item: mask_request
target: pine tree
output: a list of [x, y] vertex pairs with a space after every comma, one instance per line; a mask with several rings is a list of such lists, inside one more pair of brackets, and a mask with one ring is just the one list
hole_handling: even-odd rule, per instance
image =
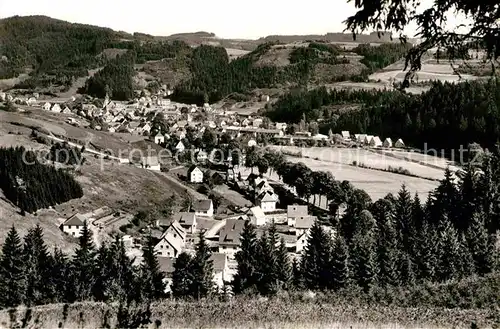
[[459, 231], [464, 232], [466, 231], [473, 216], [475, 212], [479, 210], [478, 194], [477, 185], [476, 170], [472, 164], [469, 164], [466, 169], [465, 173], [461, 174], [460, 177], [459, 189], [460, 195], [460, 201], [458, 205], [456, 205], [460, 207], [460, 211], [457, 216], [457, 220], [456, 224]]
[[113, 281], [110, 290], [110, 294], [114, 300], [131, 302], [133, 300], [138, 300], [140, 294], [135, 273], [135, 268], [133, 264], [133, 260], [128, 257], [126, 253], [126, 249], [123, 241], [118, 235], [110, 246], [111, 266], [110, 273], [113, 273], [111, 277]]
[[301, 268], [304, 287], [313, 290], [321, 290], [326, 289], [331, 286], [332, 277], [331, 276], [330, 259], [332, 244], [331, 238], [324, 230], [317, 220], [311, 228], [302, 260]]
[[457, 229], [458, 225], [457, 220], [458, 215], [458, 211], [459, 197], [458, 191], [454, 182], [453, 175], [449, 167], [445, 171], [445, 177], [440, 183], [435, 192], [435, 202], [433, 206], [433, 216], [436, 218], [441, 219], [445, 216]]
[[443, 219], [438, 227], [438, 242], [437, 257], [436, 278], [440, 281], [444, 281], [456, 278], [460, 268], [459, 259], [460, 255], [459, 250], [459, 244], [457, 232], [451, 223], [446, 218]]
[[192, 296], [192, 290], [194, 278], [193, 277], [193, 259], [187, 252], [182, 252], [176, 259], [174, 265], [174, 270], [172, 276], [172, 292], [173, 296], [177, 298], [181, 298], [185, 297]]
[[352, 268], [352, 276], [354, 281], [366, 291], [370, 288], [371, 285], [375, 282], [378, 270], [376, 259], [375, 222], [372, 215], [366, 211], [359, 217], [359, 222], [351, 244], [351, 250], [349, 251], [350, 261]]
[[0, 306], [7, 307], [16, 307], [25, 301], [25, 270], [22, 255], [23, 250], [22, 247], [21, 240], [14, 225], [9, 232], [2, 248], [2, 256], [0, 262]]
[[458, 240], [459, 245], [458, 252], [459, 255], [458, 260], [458, 268], [457, 273], [459, 278], [465, 278], [475, 273], [475, 267], [473, 258], [468, 245], [467, 240], [464, 233], [459, 233]]
[[278, 279], [280, 283], [280, 287], [283, 289], [289, 289], [291, 284], [292, 276], [290, 262], [286, 245], [284, 238], [281, 238], [279, 246], [277, 250], [277, 273]]
[[404, 251], [400, 251], [397, 259], [398, 263], [399, 275], [399, 280], [398, 280], [401, 284], [405, 286], [412, 285], [415, 283], [416, 279], [415, 273], [416, 267], [412, 259], [411, 255]]
[[269, 237], [269, 232], [265, 232], [258, 241], [257, 258], [258, 260], [256, 268], [257, 282], [258, 282], [257, 287], [259, 291], [262, 295], [266, 295], [275, 294], [278, 290], [278, 279], [276, 270], [277, 268], [276, 247], [271, 245], [276, 239], [272, 237]]
[[24, 239], [23, 257], [26, 270], [26, 305], [35, 305], [48, 303], [52, 301], [54, 296], [56, 287], [52, 281], [51, 270], [53, 260], [44, 241], [43, 230], [38, 224], [36, 227], [30, 230]]
[[237, 270], [232, 282], [233, 292], [237, 294], [249, 289], [256, 289], [257, 283], [257, 258], [256, 260], [257, 252], [257, 239], [254, 225], [252, 225], [250, 221], [246, 221], [243, 228], [240, 239], [240, 249], [235, 256], [237, 263]]
[[413, 219], [413, 215], [412, 210], [413, 204], [410, 193], [404, 184], [399, 192], [395, 202], [394, 218], [396, 222], [396, 231], [398, 235], [399, 244], [404, 251], [409, 252], [412, 250], [412, 236], [414, 236], [415, 230]]
[[434, 228], [428, 221], [424, 221], [417, 235], [416, 244], [416, 255], [415, 259], [416, 265], [416, 276], [419, 281], [429, 280], [433, 280], [435, 276], [437, 263], [437, 258], [438, 238]]
[[302, 276], [302, 272], [300, 266], [300, 262], [301, 261], [296, 258], [294, 258], [292, 262], [292, 277], [293, 287], [297, 290], [301, 290], [304, 288]]
[[193, 262], [193, 284], [192, 291], [193, 297], [198, 299], [203, 298], [207, 296], [212, 292], [213, 292], [214, 286], [213, 278], [214, 274], [213, 269], [213, 262], [211, 259], [211, 252], [206, 242], [203, 231], [200, 231], [199, 236], [199, 240], [195, 247], [196, 253]]
[[147, 301], [155, 300], [164, 296], [165, 292], [164, 274], [160, 270], [159, 263], [154, 250], [155, 245], [152, 236], [148, 235], [142, 251], [142, 255], [143, 259], [140, 268], [140, 277], [142, 298]]
[[342, 236], [339, 235], [335, 238], [331, 257], [331, 266], [332, 278], [331, 287], [336, 290], [347, 286], [349, 282], [349, 265], [348, 267], [349, 259], [348, 248], [346, 243]]
[[79, 245], [75, 252], [75, 255], [72, 261], [71, 272], [71, 279], [74, 285], [73, 293], [74, 293], [73, 299], [77, 301], [89, 300], [92, 295], [92, 290], [95, 283], [95, 270], [96, 264], [95, 259], [96, 253], [93, 241], [92, 234], [85, 220], [79, 240]]
[[98, 250], [96, 254], [96, 258], [94, 270], [95, 283], [92, 288], [92, 292], [95, 300], [100, 301], [108, 301], [113, 296], [110, 296], [110, 291], [112, 288], [112, 280], [111, 276], [115, 273], [112, 274], [112, 268], [110, 252], [106, 244], [104, 242]]
[[70, 301], [68, 297], [68, 289], [73, 289], [69, 285], [70, 281], [68, 277], [69, 275], [69, 263], [67, 258], [65, 254], [59, 249], [54, 250], [53, 262], [52, 266], [50, 270], [52, 281], [55, 288], [54, 301], [59, 303], [66, 302]]
[[396, 232], [392, 218], [390, 213], [386, 213], [384, 219], [379, 219], [379, 228], [377, 231], [378, 238], [377, 239], [377, 257], [379, 270], [378, 277], [379, 283], [383, 286], [388, 285], [392, 285], [394, 286], [398, 284], [398, 250], [397, 245], [398, 241]]
[[483, 275], [492, 271], [493, 267], [493, 260], [494, 248], [489, 237], [487, 229], [484, 222], [484, 213], [475, 213], [473, 216], [466, 235], [468, 245], [474, 265], [476, 274]]

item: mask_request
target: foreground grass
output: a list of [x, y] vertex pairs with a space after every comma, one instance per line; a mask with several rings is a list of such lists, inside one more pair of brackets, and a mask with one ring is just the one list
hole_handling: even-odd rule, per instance
[[337, 305], [316, 300], [292, 301], [279, 298], [269, 299], [237, 299], [226, 302], [212, 300], [193, 302], [164, 301], [152, 304], [150, 311], [146, 305], [131, 307], [122, 311], [117, 304], [110, 305], [91, 302], [68, 305], [58, 304], [48, 305], [31, 308], [21, 307], [16, 310], [5, 310], [0, 313], [0, 328], [137, 328], [144, 324], [146, 328], [247, 328], [251, 329], [268, 328], [350, 328], [357, 329], [380, 328], [498, 328], [496, 309], [476, 309], [414, 308], [348, 305]]

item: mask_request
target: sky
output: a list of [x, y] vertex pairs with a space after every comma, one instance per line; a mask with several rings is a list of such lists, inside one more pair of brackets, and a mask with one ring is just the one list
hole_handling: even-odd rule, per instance
[[[342, 32], [345, 27], [342, 23], [347, 17], [355, 13], [354, 5], [344, 0], [308, 0], [304, 2], [292, 2], [265, 0], [256, 0], [246, 3], [242, 3], [231, 0], [182, 0], [178, 1], [152, 0], [129, 1], [125, 0], [85, 0], [81, 1], [69, 0], [0, 0], [0, 18], [18, 15], [44, 15], [63, 20], [106, 27], [127, 32], [141, 32], [154, 35], [163, 36], [177, 33], [203, 31], [215, 33], [218, 37], [255, 39], [269, 35], [322, 34], [329, 32]], [[422, 0], [426, 2], [433, 0]]]

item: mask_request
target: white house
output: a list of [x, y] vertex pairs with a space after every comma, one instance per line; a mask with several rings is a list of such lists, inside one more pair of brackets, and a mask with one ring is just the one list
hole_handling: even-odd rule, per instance
[[249, 218], [252, 224], [256, 226], [262, 226], [266, 224], [267, 220], [263, 210], [260, 206], [257, 206], [250, 208], [247, 213], [247, 215]]
[[50, 111], [50, 110], [52, 106], [49, 102], [46, 102], [42, 107], [42, 109], [46, 111]]
[[62, 228], [63, 232], [69, 235], [76, 237], [80, 237], [81, 235], [81, 231], [83, 227], [86, 220], [86, 218], [82, 215], [78, 213], [76, 214], [75, 214], [69, 218], [62, 224]]
[[250, 139], [247, 143], [247, 145], [248, 147], [252, 147], [257, 145], [257, 141], [256, 143], [255, 139]]
[[51, 109], [51, 111], [56, 113], [60, 113], [62, 110], [59, 104], [57, 104], [57, 103], [53, 105]]
[[300, 217], [304, 217], [308, 216], [308, 209], [307, 205], [291, 205], [287, 206], [287, 220], [288, 226], [294, 227], [296, 223], [296, 219]]
[[163, 144], [165, 141], [165, 137], [161, 134], [160, 130], [154, 137], [154, 143], [157, 144]]
[[270, 98], [270, 96], [268, 95], [263, 94], [262, 96], [261, 94], [261, 101], [264, 102], [269, 102]]
[[197, 225], [196, 216], [196, 214], [192, 212], [180, 212], [174, 216], [175, 221], [178, 222], [185, 232], [192, 234], [195, 233]]
[[197, 200], [193, 203], [192, 207], [195, 212], [196, 216], [207, 217], [212, 217], [214, 213], [214, 209], [212, 200], [208, 199], [204, 199], [206, 200]]
[[366, 145], [370, 145], [371, 142], [374, 136], [372, 135], [366, 135], [364, 141], [362, 142]]
[[287, 123], [277, 123], [279, 122], [275, 123], [276, 130], [277, 129], [283, 131], [285, 131], [287, 128]]
[[309, 234], [309, 230], [307, 230], [307, 231], [298, 236], [297, 239], [295, 246], [296, 248], [296, 253], [300, 254], [304, 249], [307, 244], [307, 242]]
[[62, 111], [63, 114], [71, 114], [71, 110], [66, 106]]
[[158, 242], [154, 248], [156, 255], [163, 257], [171, 257], [176, 258], [182, 251], [185, 245], [185, 241], [181, 237], [181, 236], [176, 233], [172, 232], [168, 232], [162, 236], [161, 240]]
[[357, 138], [357, 142], [359, 143], [363, 143], [365, 142], [365, 138], [368, 136], [365, 134], [358, 134]]
[[193, 165], [193, 166], [190, 167], [187, 173], [187, 175], [189, 182], [194, 183], [202, 183], [204, 174], [202, 170], [198, 167]]
[[316, 216], [310, 216], [309, 215], [302, 217], [298, 217], [296, 218], [295, 229], [296, 236], [300, 236], [306, 232], [313, 226], [315, 221], [317, 220]]
[[149, 157], [144, 157], [142, 160], [142, 167], [153, 171], [161, 171], [161, 167], [157, 156], [147, 156]]
[[267, 191], [265, 191], [259, 195], [257, 199], [257, 204], [262, 209], [264, 213], [276, 211], [276, 204], [278, 200], [278, 197], [273, 192]]
[[405, 146], [405, 145], [402, 139], [398, 139], [394, 145], [394, 147], [399, 148], [404, 148]]
[[350, 135], [349, 131], [342, 131], [341, 134], [344, 140], [346, 141], [350, 140]]
[[383, 147], [388, 148], [392, 147], [393, 145], [392, 139], [390, 138], [386, 138], [383, 143]]
[[381, 147], [383, 143], [382, 142], [378, 136], [374, 136], [371, 140], [369, 145], [372, 147]]
[[185, 147], [183, 143], [181, 142], [183, 141], [179, 141], [177, 145], [175, 147], [176, 150], [180, 152], [183, 152], [185, 149]]

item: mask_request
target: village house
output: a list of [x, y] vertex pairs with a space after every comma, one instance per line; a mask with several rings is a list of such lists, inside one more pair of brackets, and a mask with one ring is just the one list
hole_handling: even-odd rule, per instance
[[302, 253], [302, 252], [305, 248], [306, 247], [309, 234], [309, 231], [311, 230], [307, 230], [297, 237], [296, 243], [295, 246], [295, 252], [298, 254]]
[[175, 221], [179, 223], [186, 233], [190, 233], [191, 234], [195, 233], [197, 225], [196, 216], [196, 214], [192, 212], [179, 212], [181, 213], [177, 213], [174, 217]]
[[257, 205], [261, 207], [264, 213], [276, 211], [276, 203], [278, 202], [278, 198], [276, 194], [270, 191], [264, 191], [258, 196], [257, 201]]
[[308, 206], [306, 205], [288, 205], [287, 208], [287, 222], [288, 226], [294, 227], [296, 223], [296, 219], [300, 217], [304, 217], [308, 216]]
[[190, 183], [202, 183], [203, 181], [204, 174], [202, 170], [198, 167], [194, 165], [190, 167], [187, 173], [187, 177]]
[[185, 151], [185, 147], [183, 143], [181, 142], [183, 141], [179, 141], [175, 147], [175, 149], [179, 152], [183, 152]]
[[226, 223], [220, 231], [219, 234], [219, 253], [223, 253], [227, 254], [230, 259], [233, 259], [240, 246], [240, 236], [246, 221], [242, 218], [232, 218], [226, 220]]
[[259, 206], [254, 206], [248, 210], [246, 214], [253, 225], [258, 226], [262, 226], [266, 224], [267, 223], [267, 219], [262, 208]]
[[405, 146], [405, 145], [402, 139], [399, 139], [395, 142], [394, 147], [397, 148], [404, 148]]
[[157, 144], [163, 144], [165, 142], [165, 138], [161, 133], [159, 130], [158, 132], [154, 137], [154, 143]]
[[151, 125], [147, 122], [144, 122], [140, 123], [137, 130], [139, 134], [149, 133], [151, 129]]
[[252, 138], [253, 139], [249, 139], [247, 143], [248, 148], [249, 147], [253, 147], [257, 145], [257, 144], [256, 140]]
[[366, 135], [364, 141], [362, 142], [366, 145], [370, 145], [371, 142], [374, 136], [372, 135]]
[[386, 138], [383, 143], [383, 147], [387, 148], [391, 148], [393, 146], [392, 139], [390, 138]]
[[[233, 280], [234, 272], [229, 266], [229, 262], [227, 254], [222, 253], [211, 253], [210, 259], [213, 265], [213, 280], [214, 284], [219, 291], [223, 290], [225, 285]], [[158, 259], [160, 268], [160, 270], [164, 273], [165, 277], [164, 281], [165, 285], [165, 293], [170, 294], [172, 291], [172, 275], [174, 271], [175, 258], [169, 257], [162, 257]]]
[[81, 230], [83, 229], [86, 218], [82, 215], [78, 213], [76, 213], [65, 221], [62, 225], [62, 228], [63, 232], [67, 234], [77, 238], [81, 236]]
[[47, 102], [43, 104], [42, 109], [46, 111], [50, 111], [50, 110], [52, 106], [49, 102]]
[[342, 131], [341, 133], [342, 137], [344, 140], [345, 141], [349, 141], [351, 139], [349, 131]]
[[370, 142], [369, 146], [370, 145], [372, 147], [380, 147], [382, 146], [382, 142], [378, 136], [374, 136]]
[[204, 199], [206, 200], [197, 200], [193, 202], [192, 208], [195, 212], [196, 216], [205, 217], [212, 217], [214, 213], [214, 209], [212, 200], [208, 199]]
[[278, 130], [285, 131], [287, 128], [287, 123], [275, 123], [275, 128]]
[[146, 156], [148, 157], [143, 157], [141, 165], [142, 165], [142, 168], [154, 171], [161, 171], [161, 168], [158, 157], [156, 156]]
[[154, 248], [156, 254], [161, 257], [171, 257], [176, 258], [182, 251], [185, 245], [185, 233], [182, 228], [178, 222], [173, 222], [169, 228], [164, 232], [159, 241]]
[[364, 143], [365, 139], [367, 135], [365, 134], [357, 134], [356, 142], [357, 141], [359, 143]]
[[314, 216], [306, 215], [308, 216], [298, 217], [296, 218], [295, 229], [295, 235], [299, 237], [300, 236], [309, 230], [314, 224], [317, 218]]

